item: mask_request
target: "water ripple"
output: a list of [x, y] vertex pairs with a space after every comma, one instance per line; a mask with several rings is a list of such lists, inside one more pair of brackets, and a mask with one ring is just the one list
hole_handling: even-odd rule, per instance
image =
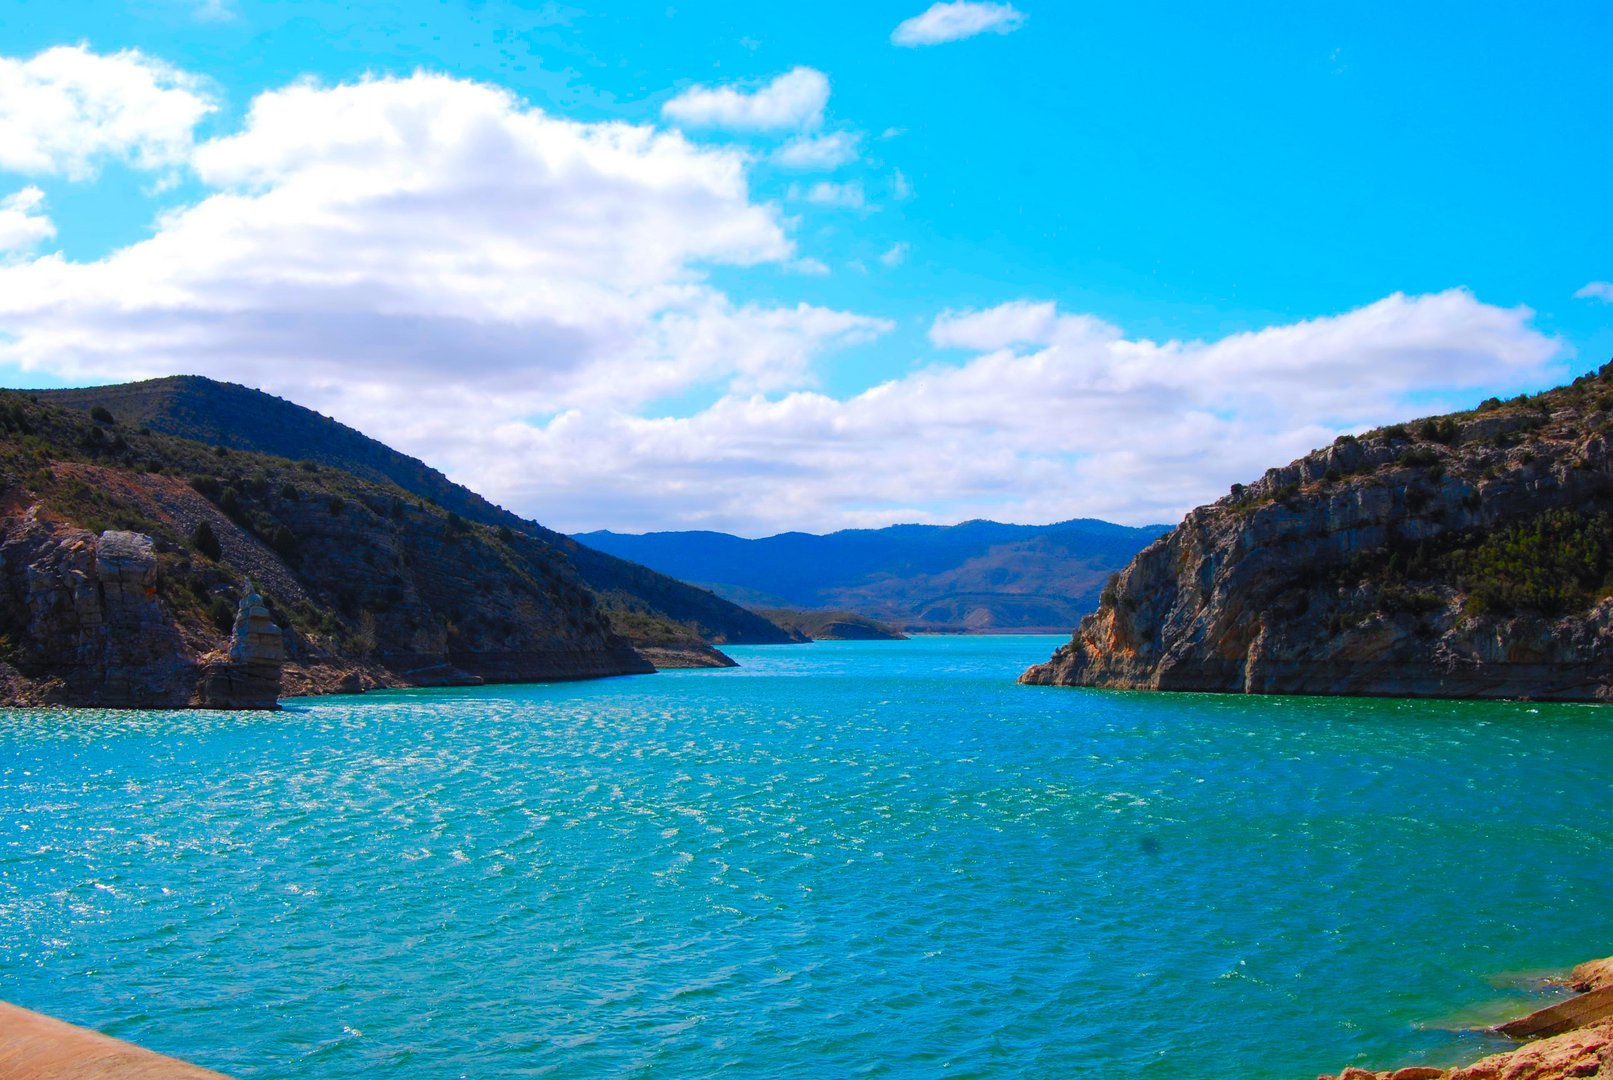
[[1048, 638], [989, 638], [739, 649], [744, 668], [572, 685], [407, 692], [306, 703], [279, 715], [0, 712], [0, 995], [247, 1077], [638, 1076], [1297, 1076], [1355, 1061], [1372, 1066], [1473, 1057], [1482, 1041], [1450, 1019], [1524, 1007], [1531, 983], [1491, 978], [1604, 954], [1613, 935], [1604, 853], [1613, 839], [1613, 726], [1599, 707], [1129, 695], [1017, 688], [1012, 676], [1051, 648]]

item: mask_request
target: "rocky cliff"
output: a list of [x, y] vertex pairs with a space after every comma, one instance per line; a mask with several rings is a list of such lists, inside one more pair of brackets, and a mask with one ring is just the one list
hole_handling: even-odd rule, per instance
[[1189, 513], [1181, 524], [1145, 549], [1104, 587], [1099, 606], [1049, 661], [1031, 668], [1019, 680], [1031, 684], [1196, 691], [1604, 700], [1613, 691], [1613, 364], [1568, 386], [1503, 402], [1492, 398], [1473, 410], [1345, 437]]
[[389, 484], [373, 483], [327, 467], [213, 447], [34, 401], [24, 394], [0, 393], [0, 704], [271, 708], [277, 696], [394, 686], [554, 680], [649, 672], [651, 664], [620, 637], [562, 552], [534, 536], [471, 522]]

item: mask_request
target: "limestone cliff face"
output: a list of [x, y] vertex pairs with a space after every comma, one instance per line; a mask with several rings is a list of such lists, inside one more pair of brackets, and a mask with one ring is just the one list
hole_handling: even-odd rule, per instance
[[1159, 690], [1600, 700], [1613, 696], [1613, 617], [1608, 545], [1597, 540], [1613, 507], [1613, 374], [1607, 371], [1542, 395], [1338, 441], [1188, 514], [1183, 523], [1141, 552], [1106, 588], [1101, 603], [1048, 662], [1029, 668], [1021, 683]]
[[193, 671], [177, 628], [156, 598], [156, 562], [150, 537], [123, 531], [92, 532], [43, 522], [29, 515], [0, 527], [0, 564], [7, 580], [12, 621], [21, 626], [25, 661], [49, 662], [53, 674], [40, 694], [107, 706], [180, 706], [190, 699]]

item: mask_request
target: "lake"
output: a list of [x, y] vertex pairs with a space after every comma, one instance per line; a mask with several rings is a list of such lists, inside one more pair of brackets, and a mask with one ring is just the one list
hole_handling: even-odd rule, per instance
[[1378, 1067], [1464, 1061], [1503, 1045], [1466, 1029], [1535, 1007], [1528, 974], [1613, 952], [1613, 711], [1595, 706], [1137, 694], [1021, 687], [1012, 680], [1063, 639], [1026, 635], [732, 648], [743, 667], [567, 684], [398, 692], [292, 702], [279, 714], [0, 711], [0, 997], [243, 1077], [1170, 1076], [1303, 1079], [1353, 1063]]

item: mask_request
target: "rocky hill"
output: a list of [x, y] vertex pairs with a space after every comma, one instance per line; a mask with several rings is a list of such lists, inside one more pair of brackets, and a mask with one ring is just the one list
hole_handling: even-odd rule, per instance
[[1083, 620], [1069, 643], [1020, 678], [1025, 683], [1168, 690], [1605, 700], [1613, 690], [1613, 364], [1568, 386], [1503, 402], [1492, 398], [1473, 410], [1347, 436], [1189, 513], [1178, 527], [1149, 546], [1105, 586], [1098, 610]]
[[1162, 526], [1132, 528], [1094, 520], [1074, 520], [1041, 527], [972, 520], [955, 526], [901, 525], [820, 535], [792, 532], [754, 540], [715, 532], [671, 532], [637, 535], [597, 532], [578, 536], [586, 543], [688, 581], [703, 583], [724, 597], [761, 609], [848, 610], [907, 630], [939, 632], [1066, 628], [1095, 605], [1105, 579], [1166, 529]]
[[421, 462], [317, 412], [254, 389], [195, 376], [176, 376], [120, 385], [30, 392], [35, 398], [83, 412], [102, 408], [124, 424], [237, 450], [270, 454], [338, 469], [377, 484], [390, 484], [469, 521], [521, 533], [563, 553], [601, 604], [616, 631], [644, 650], [653, 650], [662, 666], [713, 666], [730, 662], [701, 642], [761, 644], [783, 643], [798, 639], [762, 617], [708, 591], [584, 545], [497, 506]]
[[618, 634], [563, 552], [535, 535], [472, 521], [389, 483], [373, 482], [315, 463], [209, 446], [120, 421], [103, 408], [91, 415], [11, 391], [0, 394], [0, 704], [139, 706], [273, 706], [276, 676], [285, 695], [391, 686], [567, 679], [652, 671], [650, 663]]

